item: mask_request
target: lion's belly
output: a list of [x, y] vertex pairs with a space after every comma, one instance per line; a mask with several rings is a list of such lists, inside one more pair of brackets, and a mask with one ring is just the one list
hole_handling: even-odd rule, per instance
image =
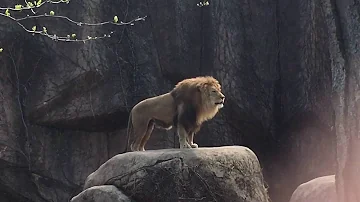
[[172, 122], [166, 122], [159, 120], [155, 119], [153, 120], [154, 122], [156, 127], [159, 128], [167, 130], [170, 130], [172, 128], [173, 124]]

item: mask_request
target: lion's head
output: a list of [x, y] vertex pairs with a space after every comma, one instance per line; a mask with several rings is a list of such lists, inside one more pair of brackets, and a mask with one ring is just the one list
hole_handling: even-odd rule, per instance
[[198, 115], [197, 120], [198, 123], [201, 123], [214, 117], [220, 108], [222, 108], [224, 105], [225, 96], [221, 93], [221, 86], [218, 81], [214, 78], [210, 76], [203, 77], [197, 77], [183, 80], [176, 85], [173, 91], [173, 95], [175, 95], [175, 99], [180, 100], [195, 107]]
[[200, 88], [200, 92], [202, 92], [202, 103], [203, 105], [207, 105], [208, 108], [217, 108], [219, 109], [223, 107], [224, 105], [225, 96], [222, 93], [220, 84], [216, 81], [210, 81], [212, 82], [202, 84]]

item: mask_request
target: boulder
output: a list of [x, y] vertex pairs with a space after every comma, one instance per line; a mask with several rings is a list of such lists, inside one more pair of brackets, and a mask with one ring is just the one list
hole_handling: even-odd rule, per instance
[[173, 149], [149, 150], [142, 152], [132, 152], [116, 155], [103, 164], [94, 172], [89, 175], [86, 180], [83, 189], [87, 190], [94, 186], [107, 185], [114, 185], [123, 191], [126, 195], [131, 197], [135, 201], [159, 202], [188, 201], [216, 201], [251, 202], [255, 201], [268, 202], [268, 197], [267, 190], [264, 185], [264, 181], [261, 168], [257, 157], [253, 151], [246, 147], [238, 146], [225, 146], [221, 147], [214, 147], [191, 149]]
[[335, 183], [335, 175], [328, 175], [330, 176], [325, 176], [319, 177], [304, 183], [298, 186], [295, 191], [294, 191], [290, 200], [290, 202], [337, 202], [337, 199]]
[[95, 186], [85, 190], [77, 195], [77, 196], [73, 197], [70, 202], [131, 202], [131, 199], [125, 195], [118, 189], [115, 186], [111, 185], [104, 185], [102, 186]]

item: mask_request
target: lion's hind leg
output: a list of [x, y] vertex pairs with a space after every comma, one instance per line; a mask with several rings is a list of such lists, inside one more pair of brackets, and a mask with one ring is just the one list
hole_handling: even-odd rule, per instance
[[140, 119], [138, 122], [133, 124], [133, 131], [134, 139], [130, 145], [131, 151], [142, 151], [141, 145], [142, 141], [142, 140], [146, 134], [148, 126], [149, 121], [144, 120], [140, 121]]
[[139, 150], [141, 151], [145, 151], [145, 148], [144, 148], [146, 144], [150, 137], [155, 125], [154, 121], [150, 121], [147, 127], [147, 129], [144, 136], [142, 138], [140, 144]]

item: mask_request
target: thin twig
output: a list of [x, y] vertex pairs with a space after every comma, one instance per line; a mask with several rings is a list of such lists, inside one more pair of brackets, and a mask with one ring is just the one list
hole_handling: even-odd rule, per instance
[[134, 25], [134, 22], [140, 21], [144, 21], [147, 16], [141, 17], [138, 16], [138, 17], [130, 21], [126, 22], [121, 21], [116, 23], [112, 21], [108, 21], [104, 22], [96, 23], [78, 22], [73, 20], [68, 17], [59, 15], [50, 15], [45, 13], [45, 14], [38, 15], [28, 16], [21, 18], [14, 18], [1, 13], [4, 16], [13, 18], [13, 20], [17, 21], [22, 21], [28, 19], [41, 18], [46, 17], [55, 18], [59, 18], [64, 19], [78, 26], [86, 25], [87, 26], [99, 26], [109, 24], [121, 26], [122, 25]]
[[[33, 9], [34, 8], [30, 8], [30, 9], [33, 14], [37, 14], [36, 13]], [[26, 5], [28, 5], [29, 4], [27, 0], [24, 0]]]
[[96, 23], [80, 22], [73, 20], [68, 17], [59, 15], [47, 14], [47, 13], [39, 15], [28, 15], [25, 17], [20, 18], [16, 18], [7, 13], [10, 10], [14, 11], [31, 10], [33, 14], [37, 13], [32, 9], [36, 7], [38, 8], [42, 6], [47, 3], [54, 4], [65, 3], [69, 3], [71, 0], [64, 0], [54, 1], [48, 0], [43, 2], [38, 5], [32, 6], [25, 0], [26, 7], [16, 8], [4, 7], [0, 7], [0, 10], [8, 10], [4, 13], [0, 13], [0, 17], [1, 16], [8, 18], [15, 22], [24, 30], [29, 33], [42, 35], [57, 41], [70, 42], [84, 42], [91, 40], [107, 38], [111, 37], [111, 36], [115, 31], [110, 32], [109, 34], [105, 34], [102, 36], [89, 37], [89, 35], [87, 39], [77, 39], [73, 36], [68, 35], [66, 36], [58, 36], [55, 34], [49, 34], [44, 26], [42, 31], [37, 31], [36, 29], [32, 30], [25, 27], [21, 22], [28, 19], [49, 18], [47, 17], [53, 18], [57, 18], [65, 20], [78, 26], [83, 26], [81, 25], [90, 26], [98, 26], [105, 25], [109, 24], [118, 26], [127, 25], [134, 25], [135, 22], [141, 21], [145, 21], [146, 16], [142, 17], [138, 17], [134, 19], [127, 22], [119, 21], [121, 22], [108, 21]]
[[26, 17], [17, 19], [11, 16], [7, 16], [6, 14], [0, 12], [0, 16], [3, 16], [8, 18], [14, 21], [27, 32], [29, 33], [42, 35], [52, 39], [56, 41], [71, 42], [84, 42], [91, 40], [106, 38], [110, 38], [111, 36], [115, 31], [112, 31], [108, 34], [104, 34], [103, 36], [89, 37], [86, 39], [71, 39], [69, 35], [65, 37], [61, 36], [57, 36], [56, 34], [51, 35], [46, 32], [42, 31], [36, 31], [27, 29], [24, 25], [19, 22], [25, 19], [28, 19], [36, 17], [54, 17], [66, 19], [71, 22], [79, 26], [83, 25], [92, 26], [96, 26], [108, 24], [121, 25], [134, 25], [134, 22], [140, 21], [144, 21], [147, 16], [143, 17], [139, 17], [130, 21], [126, 22], [115, 23], [110, 21], [99, 23], [89, 23], [77, 22], [72, 20], [67, 17], [63, 16], [55, 16], [44, 14], [46, 15], [30, 16]]
[[[57, 1], [54, 1], [48, 0], [43, 2], [38, 5], [30, 6], [27, 5], [26, 7], [22, 7], [21, 10], [30, 10], [34, 8], [38, 8], [44, 5], [45, 4], [50, 3], [48, 4], [53, 4], [68, 3], [70, 2], [70, 0], [66, 1], [61, 0]], [[0, 7], [0, 10], [6, 10], [19, 11], [20, 9], [9, 7]]]

